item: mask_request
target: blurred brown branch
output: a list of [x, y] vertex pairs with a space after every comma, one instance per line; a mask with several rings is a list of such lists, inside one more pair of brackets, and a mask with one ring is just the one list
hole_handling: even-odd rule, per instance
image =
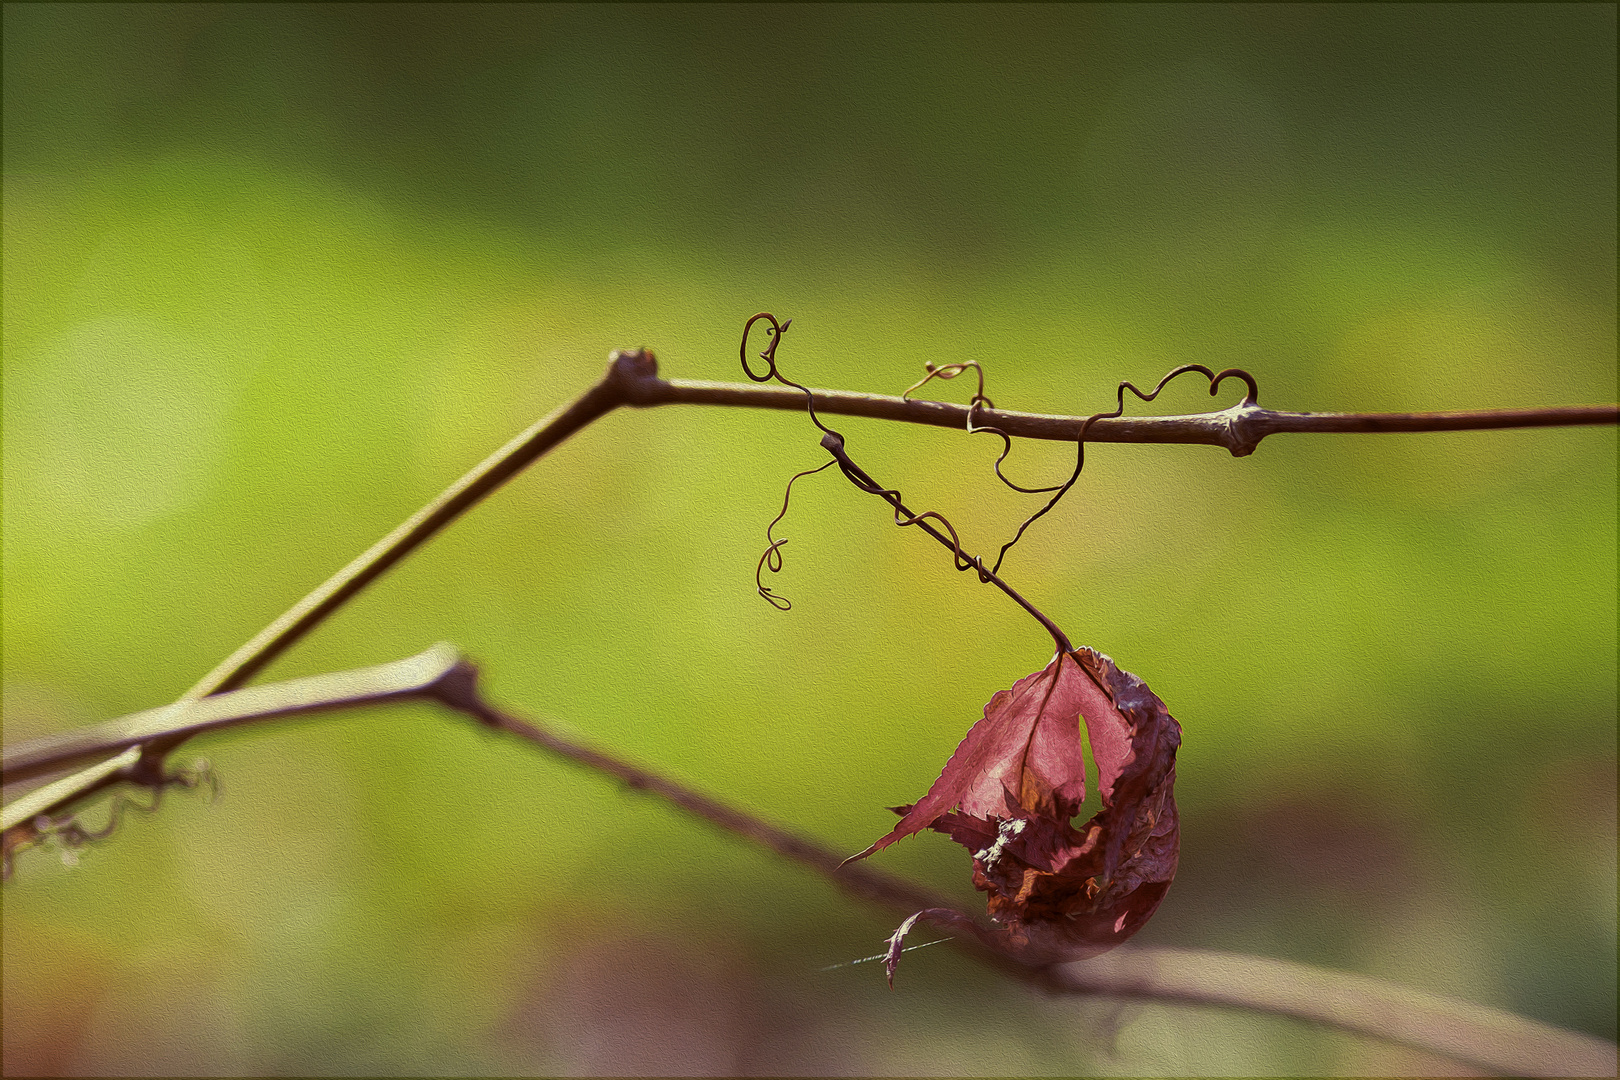
[[[1438, 1053], [1502, 1073], [1537, 1076], [1614, 1076], [1618, 1050], [1613, 1044], [1497, 1010], [1408, 989], [1373, 978], [1262, 957], [1198, 950], [1124, 946], [1087, 961], [1041, 967], [1029, 966], [995, 949], [989, 940], [966, 929], [935, 925], [978, 959], [1045, 991], [1141, 998], [1188, 1004], [1220, 1005], [1291, 1016]], [[489, 705], [476, 692], [448, 704], [497, 728], [668, 801], [683, 810], [831, 879], [846, 893], [904, 916], [926, 908], [950, 908], [952, 901], [861, 863], [844, 865], [842, 855], [661, 776], [555, 734]]]
[[1500, 1074], [1536, 1076], [1614, 1076], [1617, 1068], [1617, 1047], [1603, 1040], [1540, 1023], [1510, 1013], [1415, 990], [1359, 974], [1322, 969], [1278, 959], [1205, 950], [1125, 945], [1100, 957], [1054, 967], [1048, 975], [1059, 988], [1069, 991], [1233, 1007], [1291, 1016], [1432, 1051]]
[[[1262, 957], [1193, 950], [1126, 946], [1086, 962], [1033, 966], [997, 949], [993, 939], [961, 920], [959, 925], [935, 924], [980, 961], [1046, 992], [1091, 994], [1232, 1007], [1295, 1017], [1434, 1052], [1500, 1072], [1521, 1075], [1614, 1075], [1617, 1048], [1603, 1041], [1496, 1010], [1407, 989], [1372, 978]], [[864, 864], [845, 864], [841, 854], [666, 777], [560, 735], [491, 705], [478, 690], [476, 669], [445, 644], [417, 656], [377, 667], [268, 685], [158, 709], [27, 744], [6, 752], [7, 780], [16, 780], [144, 736], [166, 740], [171, 750], [193, 736], [233, 726], [411, 698], [430, 699], [556, 755], [612, 777], [831, 880], [844, 892], [903, 917], [924, 909], [951, 907], [951, 900]]]

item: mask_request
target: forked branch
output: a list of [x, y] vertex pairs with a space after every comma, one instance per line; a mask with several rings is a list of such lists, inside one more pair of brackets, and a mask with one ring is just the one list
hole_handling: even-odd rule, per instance
[[[540, 420], [451, 485], [447, 490], [289, 609], [192, 687], [181, 700], [194, 700], [237, 688], [407, 555], [555, 446], [616, 408], [687, 404], [816, 411], [830, 415], [850, 415], [966, 430], [971, 419], [1014, 436], [1075, 442], [1083, 431], [1088, 442], [1222, 445], [1236, 456], [1248, 455], [1266, 435], [1279, 433], [1428, 432], [1530, 427], [1615, 424], [1620, 421], [1620, 404], [1521, 410], [1390, 414], [1288, 413], [1259, 408], [1250, 397], [1225, 411], [1183, 416], [1102, 418], [1059, 416], [998, 410], [889, 396], [825, 390], [661, 379], [651, 350], [614, 351], [604, 377], [575, 401]], [[56, 799], [35, 813], [56, 816], [87, 796], [121, 782], [149, 783], [160, 776], [170, 742], [157, 737], [52, 784]], [[26, 820], [6, 827], [4, 841], [8, 850], [24, 838], [12, 833], [30, 828]]]

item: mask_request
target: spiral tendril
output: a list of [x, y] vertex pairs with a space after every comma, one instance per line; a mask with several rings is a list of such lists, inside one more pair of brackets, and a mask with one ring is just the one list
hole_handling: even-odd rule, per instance
[[107, 823], [99, 829], [86, 828], [75, 813], [58, 819], [42, 814], [32, 820], [22, 840], [8, 843], [3, 853], [3, 864], [0, 868], [0, 879], [9, 880], [13, 873], [15, 853], [29, 847], [45, 845], [59, 848], [64, 865], [77, 866], [79, 849], [109, 837], [118, 830], [127, 811], [134, 810], [149, 814], [159, 810], [166, 789], [173, 787], [190, 791], [205, 786], [209, 788], [211, 802], [217, 803], [224, 792], [218, 775], [207, 760], [199, 758], [191, 767], [177, 769], [163, 775], [160, 781], [149, 785], [151, 802], [145, 805], [128, 793], [118, 793], [111, 799]]
[[[806, 387], [783, 376], [776, 365], [775, 353], [783, 335], [793, 322], [791, 318], [779, 322], [770, 312], [760, 312], [751, 317], [745, 325], [740, 348], [740, 358], [744, 372], [751, 381], [762, 383], [773, 381], [800, 391], [805, 395], [808, 414], [813, 423], [825, 433], [837, 434], [821, 422], [815, 410], [813, 393]], [[769, 365], [764, 373], [758, 375], [751, 367], [747, 357], [748, 342], [752, 327], [762, 319], [770, 323], [765, 332], [770, 339], [768, 347], [757, 355]]]
[[1174, 379], [1183, 374], [1197, 371], [1210, 381], [1210, 394], [1214, 397], [1225, 378], [1238, 378], [1246, 384], [1247, 392], [1241, 404], [1246, 407], [1257, 404], [1258, 389], [1256, 381], [1248, 372], [1237, 368], [1229, 368], [1217, 373], [1202, 364], [1188, 364], [1177, 367], [1161, 378], [1152, 391], [1144, 392], [1128, 381], [1120, 382], [1117, 389], [1117, 404], [1115, 410], [1093, 414], [1082, 423], [1076, 442], [1077, 450], [1075, 466], [1068, 480], [1058, 487], [1050, 500], [1021, 524], [1013, 538], [1002, 546], [991, 572], [998, 572], [1007, 553], [1019, 540], [1030, 525], [1051, 510], [1075, 483], [1084, 467], [1086, 434], [1097, 420], [1121, 417], [1124, 412], [1124, 393], [1128, 389], [1144, 402], [1151, 402]]
[[910, 400], [909, 395], [933, 379], [949, 380], [958, 376], [968, 368], [976, 369], [978, 387], [969, 402], [965, 428], [969, 434], [987, 433], [999, 436], [1003, 442], [1003, 449], [993, 466], [996, 477], [1010, 489], [1026, 494], [1038, 494], [1057, 491], [1061, 485], [1038, 487], [1024, 487], [1006, 477], [1000, 468], [1012, 450], [1012, 439], [1004, 430], [990, 426], [977, 426], [974, 421], [975, 413], [982, 408], [995, 410], [994, 402], [984, 394], [985, 374], [979, 361], [968, 361], [938, 366], [929, 361], [924, 364], [925, 376], [902, 393], [902, 400]]
[[[913, 513], [904, 504], [899, 490], [883, 488], [848, 456], [843, 435], [822, 423], [814, 410], [814, 396], [809, 389], [782, 376], [774, 354], [790, 321], [779, 322], [769, 312], [760, 312], [746, 322], [739, 354], [745, 374], [754, 382], [776, 381], [799, 390], [806, 396], [806, 408], [813, 423], [823, 432], [821, 444], [832, 456], [846, 478], [860, 490], [880, 496], [892, 506], [896, 526], [913, 525], [952, 551], [953, 564], [958, 571], [975, 570], [981, 582], [994, 584], [1044, 626], [1060, 652], [1072, 649], [1069, 639], [1053, 621], [982, 564], [982, 560], [964, 552], [957, 531], [943, 515], [933, 511]], [[769, 527], [766, 534], [769, 543], [756, 568], [756, 585], [761, 596], [780, 610], [789, 610], [791, 605], [762, 584], [762, 570], [780, 571], [781, 562], [780, 548], [785, 541], [775, 540]], [[927, 364], [925, 378], [907, 391], [915, 390], [933, 378], [955, 378], [971, 367], [978, 373], [979, 385], [969, 412], [969, 428], [972, 432], [972, 410], [982, 405], [994, 407], [983, 394], [983, 368], [974, 361], [937, 368]], [[754, 324], [763, 320], [769, 323], [770, 346], [757, 355], [768, 364], [765, 372], [755, 372], [748, 362], [748, 338]], [[786, 513], [787, 496], [782, 511], [772, 526]], [[937, 522], [944, 531], [929, 522]]]
[[830, 460], [817, 468], [803, 471], [790, 478], [786, 487], [782, 509], [767, 527], [767, 540], [769, 545], [764, 551], [756, 568], [756, 585], [758, 593], [774, 607], [783, 612], [791, 610], [792, 604], [788, 599], [776, 593], [763, 583], [762, 572], [780, 573], [783, 565], [780, 548], [787, 542], [787, 538], [773, 539], [773, 529], [785, 516], [788, 509], [793, 483], [802, 477], [820, 472], [836, 464], [836, 460]]

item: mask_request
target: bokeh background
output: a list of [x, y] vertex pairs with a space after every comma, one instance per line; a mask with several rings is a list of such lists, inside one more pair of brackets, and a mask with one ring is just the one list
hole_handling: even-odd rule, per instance
[[[1087, 415], [1183, 361], [1252, 369], [1266, 405], [1301, 410], [1427, 410], [1608, 402], [1616, 398], [1616, 23], [1614, 6], [673, 6], [19, 5], [4, 7], [4, 681], [7, 742], [161, 704], [511, 435], [595, 381], [613, 347], [651, 346], [669, 376], [734, 380], [741, 323], [762, 308], [796, 320], [778, 358], [809, 384], [896, 394], [932, 362], [983, 361], [1000, 406]], [[222, 803], [177, 796], [67, 867], [51, 851], [25, 854], [4, 896], [4, 1054], [7, 1073], [1436, 1073], [1446, 1062], [1270, 1016], [1040, 998], [940, 946], [908, 957], [892, 994], [873, 965], [822, 969], [876, 952], [894, 924], [809, 875], [618, 785], [422, 706], [281, 726], [198, 742], [226, 785]], [[1612, 428], [1382, 436], [1276, 436], [1245, 460], [1208, 447], [1094, 447], [1076, 491], [1010, 555], [1006, 574], [1070, 633], [1148, 680], [1183, 724], [1181, 874], [1142, 941], [1241, 950], [1383, 977], [1613, 1039], [1616, 1031], [1616, 437]], [[831, 473], [800, 482], [786, 523], [785, 616], [754, 596], [753, 572], [788, 475], [825, 460], [803, 415], [686, 408], [617, 413], [575, 438], [373, 588], [266, 674], [287, 677], [384, 662], [449, 639], [481, 663], [494, 699], [851, 853], [890, 828], [887, 806], [920, 796], [990, 695], [1048, 660], [1040, 627]], [[839, 423], [868, 471], [955, 521], [971, 551], [992, 551], [1033, 506], [992, 478], [996, 440], [853, 419]], [[962, 850], [930, 833], [878, 858], [982, 911]], [[1021, 443], [1008, 467], [1025, 484], [1065, 475], [1072, 450]], [[1142, 411], [1201, 411], [1210, 400], [1189, 384]]]

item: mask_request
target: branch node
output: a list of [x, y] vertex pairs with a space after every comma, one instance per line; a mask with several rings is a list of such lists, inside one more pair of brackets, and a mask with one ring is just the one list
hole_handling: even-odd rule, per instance
[[1223, 427], [1222, 443], [1234, 457], [1245, 457], [1253, 453], [1263, 438], [1273, 431], [1266, 422], [1271, 413], [1267, 410], [1259, 407], [1251, 401], [1247, 400], [1215, 416]]
[[[431, 692], [440, 702], [453, 709], [465, 712], [473, 712], [472, 706], [481, 699], [477, 684], [479, 669], [472, 662], [461, 659], [432, 685]], [[493, 727], [498, 725], [486, 716], [478, 715], [481, 721]]]
[[638, 406], [655, 405], [665, 400], [669, 384], [658, 377], [657, 358], [651, 349], [642, 348], [629, 350], [614, 350], [610, 356], [610, 364], [604, 382], [614, 387], [627, 403]]

